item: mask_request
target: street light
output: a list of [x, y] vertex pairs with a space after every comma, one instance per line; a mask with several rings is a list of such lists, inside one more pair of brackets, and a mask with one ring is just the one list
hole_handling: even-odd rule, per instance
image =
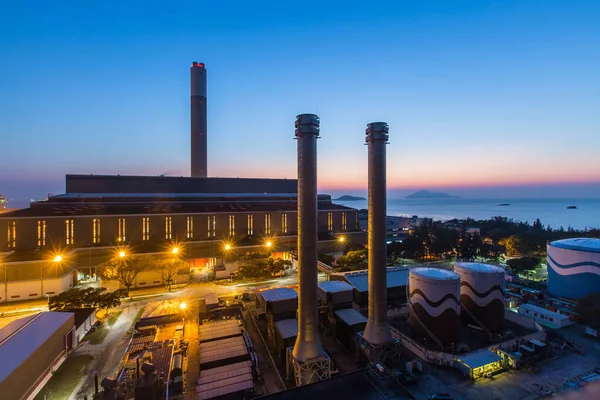
[[60, 255], [56, 255], [53, 260], [53, 262], [61, 262], [62, 260], [62, 256]]
[[225, 250], [227, 251], [231, 250], [231, 245], [228, 243], [226, 243], [224, 247]]
[[188, 305], [184, 302], [183, 301], [180, 305], [180, 309], [183, 310], [185, 310], [187, 306]]
[[120, 250], [119, 255], [120, 258], [124, 258], [126, 255], [127, 254], [123, 251], [121, 251]]
[[171, 254], [178, 254], [179, 252], [179, 248], [177, 247], [173, 247], [171, 252], [173, 253]]
[[272, 246], [272, 242], [271, 241], [267, 241], [265, 244], [266, 247], [269, 248]]

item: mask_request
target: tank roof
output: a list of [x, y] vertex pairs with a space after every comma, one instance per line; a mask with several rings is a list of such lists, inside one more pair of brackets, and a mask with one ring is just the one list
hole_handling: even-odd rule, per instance
[[574, 250], [587, 252], [600, 253], [600, 239], [590, 238], [572, 238], [570, 239], [566, 239], [554, 241], [548, 244], [550, 246], [570, 250]]
[[410, 269], [410, 273], [418, 276], [428, 278], [440, 280], [457, 280], [461, 277], [456, 273], [452, 271], [438, 268], [421, 267], [419, 268]]
[[488, 264], [480, 263], [460, 262], [453, 265], [462, 269], [469, 270], [476, 272], [489, 273], [504, 273], [504, 269], [500, 267]]

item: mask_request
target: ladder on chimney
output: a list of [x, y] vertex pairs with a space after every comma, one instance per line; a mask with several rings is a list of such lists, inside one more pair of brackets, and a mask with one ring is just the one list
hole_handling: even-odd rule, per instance
[[[413, 312], [413, 315], [417, 320], [423, 329], [436, 343], [441, 348], [443, 348], [442, 342], [431, 332], [421, 320], [418, 316], [416, 312]], [[407, 281], [406, 290], [406, 295], [409, 306], [409, 308], [413, 306], [412, 305], [410, 298], [409, 285]]]

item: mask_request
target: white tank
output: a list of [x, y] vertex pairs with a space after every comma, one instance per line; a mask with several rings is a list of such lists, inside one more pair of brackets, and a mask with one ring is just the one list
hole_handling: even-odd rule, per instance
[[456, 344], [459, 340], [461, 323], [460, 318], [461, 310], [459, 298], [460, 294], [460, 276], [452, 271], [435, 268], [415, 268], [410, 270], [409, 277], [410, 318], [411, 330], [414, 335], [423, 335], [423, 339], [430, 340], [429, 336], [433, 335], [444, 345]]
[[498, 333], [502, 332], [504, 325], [504, 292], [505, 272], [503, 268], [487, 264], [477, 263], [454, 263], [454, 271], [461, 276], [460, 291], [460, 300], [464, 307], [475, 317], [476, 321], [466, 311], [462, 316], [464, 321], [470, 323], [481, 323], [493, 333]]

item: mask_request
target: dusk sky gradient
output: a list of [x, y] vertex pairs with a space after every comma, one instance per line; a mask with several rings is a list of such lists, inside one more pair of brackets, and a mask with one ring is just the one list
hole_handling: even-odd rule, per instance
[[183, 1], [162, 2], [146, 1], [56, 2], [23, 0], [3, 3], [0, 9], [0, 193], [17, 200], [63, 192], [65, 173], [189, 175], [189, 67], [192, 61], [206, 62], [208, 72], [208, 114], [209, 176], [296, 177], [295, 115], [316, 112], [321, 118], [321, 138], [319, 142], [319, 191], [331, 193], [365, 193], [367, 184], [367, 153], [363, 135], [367, 122], [386, 121], [391, 126], [388, 150], [388, 188], [407, 191], [428, 188], [482, 196], [508, 193], [548, 195], [600, 197], [600, 1], [559, 0], [334, 2], [320, 1]]

